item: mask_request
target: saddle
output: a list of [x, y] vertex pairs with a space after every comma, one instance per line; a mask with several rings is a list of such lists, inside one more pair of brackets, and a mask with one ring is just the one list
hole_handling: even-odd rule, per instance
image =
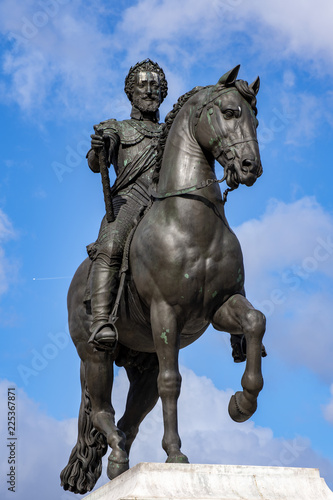
[[[129, 256], [132, 240], [138, 225], [152, 205], [152, 201], [145, 207], [143, 207], [134, 221], [134, 225], [129, 234], [126, 241], [123, 254], [121, 267], [119, 273], [119, 284], [116, 298], [113, 309], [110, 316], [117, 317], [119, 306], [122, 313], [129, 317], [137, 323], [144, 325], [146, 324], [146, 315], [144, 311], [144, 306], [138, 294], [130, 272], [129, 263]], [[87, 279], [86, 288], [83, 301], [85, 305], [87, 314], [92, 315], [91, 306], [91, 292], [90, 279], [95, 247], [94, 249], [95, 242], [87, 246], [87, 251], [91, 262], [89, 268]]]

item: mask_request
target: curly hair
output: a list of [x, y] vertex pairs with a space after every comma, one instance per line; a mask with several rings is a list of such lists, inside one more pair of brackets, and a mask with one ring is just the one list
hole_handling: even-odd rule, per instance
[[148, 71], [157, 73], [160, 79], [161, 97], [161, 103], [167, 95], [168, 90], [168, 86], [166, 78], [163, 70], [155, 61], [155, 63], [149, 59], [145, 59], [144, 61], [138, 62], [135, 66], [131, 67], [128, 74], [125, 79], [125, 85], [124, 89], [130, 101], [132, 102], [132, 97], [134, 86], [136, 82], [135, 78], [137, 73], [141, 71]]

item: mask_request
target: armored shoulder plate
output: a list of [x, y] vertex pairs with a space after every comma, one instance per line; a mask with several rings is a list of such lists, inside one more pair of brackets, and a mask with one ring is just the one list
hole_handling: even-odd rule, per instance
[[146, 137], [153, 138], [158, 138], [162, 129], [162, 124], [151, 122], [132, 119], [118, 121], [115, 119], [109, 119], [102, 122], [93, 128], [96, 130], [102, 130], [106, 134], [110, 134], [114, 133], [119, 136], [121, 144], [128, 145], [134, 145], [140, 142]]
[[119, 135], [118, 124], [120, 123], [115, 119], [111, 119], [100, 122], [98, 125], [93, 126], [96, 131], [103, 131], [103, 133], [114, 133], [118, 135]]

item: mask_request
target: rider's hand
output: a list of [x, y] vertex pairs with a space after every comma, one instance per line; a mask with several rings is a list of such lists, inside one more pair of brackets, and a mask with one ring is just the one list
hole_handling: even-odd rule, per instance
[[103, 137], [100, 137], [102, 136], [96, 134], [92, 134], [91, 137], [91, 147], [98, 156], [104, 146], [105, 145]]

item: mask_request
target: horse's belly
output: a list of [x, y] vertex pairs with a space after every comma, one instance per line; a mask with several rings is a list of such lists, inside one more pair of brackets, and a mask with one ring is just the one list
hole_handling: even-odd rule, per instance
[[194, 322], [196, 323], [191, 322], [185, 326], [185, 327], [181, 333], [180, 343], [180, 347], [181, 349], [191, 344], [199, 338], [206, 330], [209, 325], [210, 324], [206, 321], [201, 321], [197, 322]]
[[[147, 323], [146, 328], [136, 324], [127, 324], [120, 317], [117, 324], [119, 335], [119, 340], [121, 344], [131, 349], [142, 352], [155, 352], [155, 348], [149, 323]], [[209, 322], [200, 320], [202, 321], [192, 321], [186, 324], [181, 333], [180, 338], [180, 347], [181, 349], [191, 344], [195, 341], [202, 335], [209, 325]]]

